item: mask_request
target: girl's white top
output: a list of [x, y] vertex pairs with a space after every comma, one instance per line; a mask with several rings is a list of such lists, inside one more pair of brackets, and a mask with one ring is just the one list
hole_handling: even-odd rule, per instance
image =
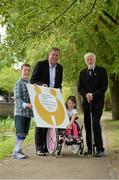
[[71, 118], [73, 114], [77, 114], [77, 110], [75, 109], [71, 109], [73, 110], [67, 110], [68, 114], [68, 117]]

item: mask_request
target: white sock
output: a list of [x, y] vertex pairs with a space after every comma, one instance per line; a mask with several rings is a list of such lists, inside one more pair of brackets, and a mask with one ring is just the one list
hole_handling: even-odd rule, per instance
[[14, 150], [14, 152], [19, 152], [22, 147], [22, 144], [24, 140], [16, 140], [16, 144]]

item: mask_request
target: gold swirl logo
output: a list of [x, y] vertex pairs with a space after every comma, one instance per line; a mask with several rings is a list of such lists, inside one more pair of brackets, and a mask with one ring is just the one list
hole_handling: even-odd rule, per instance
[[55, 89], [50, 89], [50, 94], [55, 98], [57, 106], [56, 110], [52, 111], [52, 112], [47, 110], [46, 107], [45, 109], [39, 99], [39, 95], [42, 93], [42, 89], [41, 91], [40, 87], [36, 86], [34, 86], [34, 89], [36, 93], [34, 100], [35, 105], [37, 112], [42, 119], [47, 123], [50, 125], [54, 125], [52, 118], [53, 116], [55, 119], [56, 125], [61, 125], [63, 123], [65, 116], [65, 112], [62, 104], [58, 98], [57, 97], [57, 93]]

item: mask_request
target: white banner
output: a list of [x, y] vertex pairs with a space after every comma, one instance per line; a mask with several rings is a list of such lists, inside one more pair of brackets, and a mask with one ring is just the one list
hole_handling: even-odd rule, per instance
[[38, 127], [44, 127], [51, 128], [49, 127], [62, 128], [66, 128], [67, 124], [69, 123], [69, 119], [67, 113], [63, 100], [60, 90], [60, 89], [53, 88], [41, 86], [29, 84], [27, 84], [28, 91], [30, 96], [31, 103], [33, 107], [34, 118], [35, 118], [37, 128]]

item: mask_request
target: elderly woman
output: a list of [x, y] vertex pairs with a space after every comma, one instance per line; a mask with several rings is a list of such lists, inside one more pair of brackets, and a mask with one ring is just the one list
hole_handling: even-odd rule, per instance
[[96, 55], [93, 53], [88, 53], [84, 55], [84, 59], [87, 66], [85, 69], [80, 72], [78, 87], [78, 90], [81, 95], [82, 95], [83, 99], [82, 106], [83, 106], [84, 114], [84, 121], [86, 133], [86, 139], [87, 147], [88, 151], [84, 154], [86, 155], [94, 153], [93, 151], [94, 147], [93, 148], [94, 144], [96, 148], [96, 152], [95, 156], [97, 157], [101, 157], [103, 154], [104, 150], [102, 138], [100, 122], [101, 116], [103, 111], [104, 103], [105, 92], [106, 92], [108, 85], [108, 81], [106, 69], [102, 67], [97, 66], [96, 63]]

